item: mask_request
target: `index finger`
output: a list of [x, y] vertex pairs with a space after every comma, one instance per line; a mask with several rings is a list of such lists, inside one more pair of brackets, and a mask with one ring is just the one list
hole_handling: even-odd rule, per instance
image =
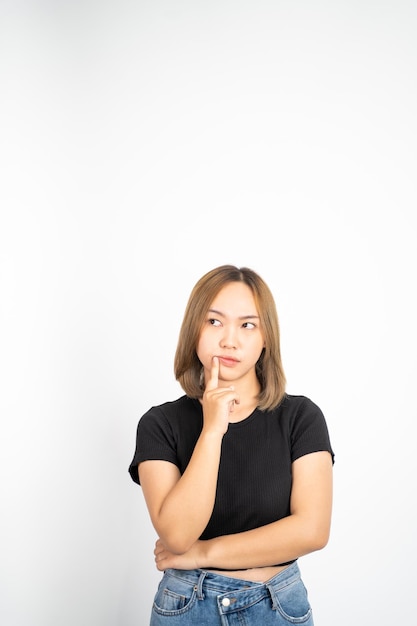
[[214, 389], [218, 387], [219, 361], [217, 357], [213, 357], [212, 362], [212, 366], [210, 372], [210, 376], [206, 385], [206, 389]]

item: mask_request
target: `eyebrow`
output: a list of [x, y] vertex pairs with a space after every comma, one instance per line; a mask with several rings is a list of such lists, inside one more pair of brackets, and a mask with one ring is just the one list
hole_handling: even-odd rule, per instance
[[[258, 315], [249, 314], [251, 315], [247, 315], [239, 316], [238, 318], [239, 320], [254, 319], [260, 319]], [[226, 315], [220, 311], [215, 309], [209, 309], [208, 313], [213, 313], [220, 316], [225, 317], [226, 317]]]

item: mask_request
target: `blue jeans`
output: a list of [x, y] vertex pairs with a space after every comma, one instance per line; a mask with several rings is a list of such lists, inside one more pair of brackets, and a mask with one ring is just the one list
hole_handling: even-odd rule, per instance
[[313, 626], [313, 617], [306, 590], [301, 578], [297, 561], [263, 584], [220, 575], [203, 569], [187, 570], [179, 570], [169, 569], [165, 571], [155, 596], [152, 611], [150, 626], [283, 626], [294, 625]]

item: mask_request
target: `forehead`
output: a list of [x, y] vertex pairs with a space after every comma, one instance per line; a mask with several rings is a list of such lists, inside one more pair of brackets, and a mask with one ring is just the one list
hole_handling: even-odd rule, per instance
[[214, 298], [209, 308], [229, 316], [258, 315], [255, 299], [249, 286], [242, 282], [232, 282], [225, 285]]

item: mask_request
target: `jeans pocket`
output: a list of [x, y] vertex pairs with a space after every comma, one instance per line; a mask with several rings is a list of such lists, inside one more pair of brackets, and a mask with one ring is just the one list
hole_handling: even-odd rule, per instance
[[154, 599], [153, 610], [157, 613], [163, 615], [178, 615], [190, 610], [196, 599], [196, 590], [195, 586], [188, 582], [171, 576], [164, 575], [160, 583]]
[[307, 591], [300, 577], [286, 586], [274, 590], [277, 605], [277, 609], [286, 620], [291, 624], [304, 624], [311, 618], [312, 610], [308, 598]]

